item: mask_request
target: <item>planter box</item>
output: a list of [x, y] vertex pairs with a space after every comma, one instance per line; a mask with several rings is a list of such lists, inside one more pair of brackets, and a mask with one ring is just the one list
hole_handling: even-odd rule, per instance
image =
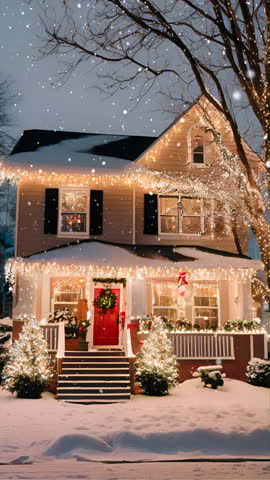
[[80, 350], [79, 345], [79, 339], [77, 338], [65, 338], [65, 350], [68, 351], [78, 351]]
[[88, 342], [87, 342], [84, 340], [79, 339], [79, 350], [82, 351], [88, 351]]

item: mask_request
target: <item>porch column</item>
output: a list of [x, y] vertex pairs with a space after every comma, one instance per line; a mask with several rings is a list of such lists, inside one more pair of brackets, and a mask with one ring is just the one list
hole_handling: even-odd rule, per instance
[[131, 283], [130, 288], [130, 313], [131, 317], [135, 317], [136, 318], [147, 314], [147, 283], [146, 279], [131, 278], [130, 283]]

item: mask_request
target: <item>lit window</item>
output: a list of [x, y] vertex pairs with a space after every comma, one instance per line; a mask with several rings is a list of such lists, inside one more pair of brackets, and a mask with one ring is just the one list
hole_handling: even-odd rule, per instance
[[178, 233], [179, 229], [179, 222], [178, 201], [178, 197], [174, 196], [160, 196], [160, 227], [161, 233]]
[[52, 279], [52, 311], [61, 310], [67, 307], [70, 311], [74, 311], [74, 309], [77, 309], [78, 304], [78, 300], [84, 298], [84, 279], [75, 278], [73, 279], [65, 279]]
[[62, 190], [60, 197], [60, 233], [67, 234], [73, 233], [80, 234], [88, 234], [89, 230], [88, 226], [89, 224], [89, 193], [84, 190]]
[[169, 196], [161, 195], [159, 204], [160, 218], [160, 233], [171, 234], [183, 234], [198, 235], [203, 233], [204, 228], [203, 209], [202, 200], [188, 197]]
[[177, 302], [178, 294], [177, 283], [172, 283], [158, 282], [152, 281], [152, 306], [153, 304], [152, 313], [156, 316], [165, 317], [170, 320], [177, 321], [178, 309]]
[[218, 327], [218, 288], [216, 284], [211, 284], [203, 283], [193, 285], [193, 323], [198, 324], [203, 328], [207, 328], [210, 326]]

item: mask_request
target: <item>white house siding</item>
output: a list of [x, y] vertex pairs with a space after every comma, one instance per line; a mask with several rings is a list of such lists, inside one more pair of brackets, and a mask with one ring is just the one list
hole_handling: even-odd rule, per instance
[[[18, 221], [16, 255], [25, 257], [45, 250], [52, 249], [71, 242], [75, 242], [79, 239], [75, 237], [62, 238], [57, 235], [48, 234], [44, 234], [44, 213], [45, 189], [50, 186], [25, 181], [20, 183], [18, 213], [17, 211]], [[132, 217], [133, 193], [131, 188], [122, 187], [118, 188], [107, 187], [103, 187], [99, 185], [94, 185], [86, 189], [98, 189], [103, 190], [104, 194], [103, 201], [103, 235], [91, 236], [86, 237], [109, 242], [131, 244], [132, 242]]]
[[41, 295], [41, 291], [38, 292], [39, 298], [37, 298], [37, 292], [36, 288], [37, 282], [37, 274], [32, 273], [30, 274], [17, 274], [15, 288], [14, 292], [13, 309], [12, 315], [13, 319], [22, 318], [25, 314], [27, 317], [32, 315], [36, 316], [36, 302], [40, 300]]

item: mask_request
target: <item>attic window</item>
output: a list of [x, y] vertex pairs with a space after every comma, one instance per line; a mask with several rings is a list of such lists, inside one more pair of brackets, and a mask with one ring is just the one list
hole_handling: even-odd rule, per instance
[[204, 162], [204, 140], [202, 136], [198, 136], [194, 138], [193, 143], [193, 163], [196, 164], [203, 164]]
[[89, 192], [85, 190], [75, 189], [62, 189], [60, 195], [60, 204], [59, 213], [60, 217], [59, 220], [60, 234], [68, 235], [76, 233], [76, 236], [80, 235], [84, 235], [88, 234], [89, 230]]
[[188, 144], [190, 160], [191, 165], [199, 167], [204, 166], [208, 163], [212, 163], [212, 158], [211, 158], [213, 154], [211, 145], [213, 141], [211, 132], [200, 126], [193, 126], [189, 132], [188, 137]]

